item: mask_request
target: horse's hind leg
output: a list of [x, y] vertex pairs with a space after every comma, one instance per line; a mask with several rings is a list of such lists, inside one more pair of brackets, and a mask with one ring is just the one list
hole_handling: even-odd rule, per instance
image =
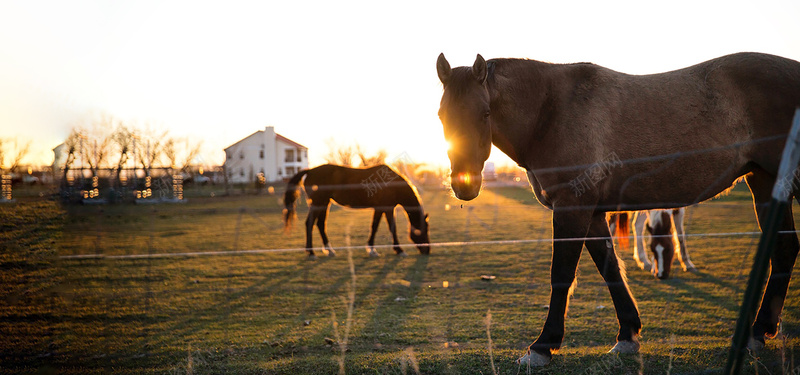
[[378, 257], [379, 253], [375, 250], [374, 245], [374, 241], [377, 230], [378, 230], [381, 218], [385, 212], [375, 209], [373, 215], [370, 235], [368, 241], [368, 255], [372, 257]]
[[693, 272], [697, 271], [695, 266], [691, 261], [686, 246], [686, 237], [684, 224], [685, 214], [685, 208], [673, 209], [673, 227], [678, 240], [679, 247], [677, 252], [678, 258], [681, 263], [683, 270]]
[[336, 254], [334, 250], [331, 246], [326, 232], [326, 224], [327, 216], [330, 205], [329, 201], [324, 207], [320, 206], [319, 215], [316, 223], [319, 230], [323, 245], [329, 256], [335, 256]]
[[308, 254], [309, 258], [316, 258], [313, 250], [313, 232], [314, 224], [317, 218], [318, 214], [317, 206], [309, 206], [309, 210], [305, 224], [306, 226], [306, 250]]
[[[785, 213], [781, 224], [777, 230], [785, 232], [777, 235], [776, 244], [770, 260], [771, 267], [769, 277], [759, 311], [753, 326], [753, 339], [757, 349], [759, 344], [763, 345], [765, 337], [772, 337], [776, 334], [787, 292], [792, 270], [800, 247], [797, 236], [794, 232], [794, 225], [791, 207], [790, 204]], [[756, 213], [761, 231], [765, 230], [764, 226], [771, 194], [775, 179], [764, 171], [759, 169], [746, 176], [746, 181], [753, 195]]]
[[587, 235], [590, 238], [599, 238], [592, 240], [587, 240], [585, 244], [598, 270], [607, 284], [615, 307], [620, 328], [617, 338], [617, 343], [611, 352], [633, 353], [639, 350], [638, 337], [642, 326], [637, 305], [628, 287], [623, 265], [616, 255], [614, 250], [610, 232], [601, 215], [595, 215]]

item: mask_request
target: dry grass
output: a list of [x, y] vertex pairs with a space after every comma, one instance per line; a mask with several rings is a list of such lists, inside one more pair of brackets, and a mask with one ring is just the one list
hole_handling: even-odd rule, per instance
[[[361, 247], [339, 252], [338, 257], [307, 261], [303, 252], [289, 252], [132, 259], [61, 259], [53, 255], [96, 254], [118, 255], [298, 248], [305, 244], [302, 226], [285, 236], [280, 219], [279, 192], [273, 195], [191, 199], [188, 204], [151, 206], [61, 207], [53, 202], [30, 202], [0, 207], [3, 230], [2, 296], [0, 314], [0, 372], [119, 373], [204, 373], [335, 374], [397, 374], [526, 373], [514, 363], [541, 328], [548, 305], [550, 246], [549, 212], [538, 206], [525, 188], [501, 188], [486, 190], [478, 200], [463, 205], [442, 191], [425, 190], [422, 198], [431, 216], [431, 239], [437, 242], [543, 239], [539, 242], [434, 247], [431, 256], [422, 256], [405, 240], [408, 258], [398, 258], [386, 247], [381, 258], [369, 258]], [[551, 365], [533, 373], [719, 373], [724, 365], [757, 236], [691, 237], [688, 244], [699, 273], [677, 272], [672, 280], [660, 281], [634, 267], [631, 254], [620, 254], [629, 266], [630, 287], [639, 302], [644, 328], [640, 355], [616, 357], [604, 354], [613, 344], [617, 323], [609, 294], [588, 256], [581, 260], [578, 286], [571, 303], [564, 346]], [[745, 232], [756, 229], [747, 193], [738, 188], [725, 197], [689, 210], [688, 233]], [[746, 372], [785, 374], [795, 372], [794, 353], [800, 346], [800, 287], [793, 281], [784, 314], [784, 340], [771, 340], [759, 358], [751, 358]], [[333, 246], [366, 244], [371, 212], [334, 208], [329, 216], [329, 233]], [[384, 224], [375, 243], [392, 243]], [[480, 275], [495, 275], [496, 279], [484, 282]], [[407, 228], [403, 218], [397, 228]]]

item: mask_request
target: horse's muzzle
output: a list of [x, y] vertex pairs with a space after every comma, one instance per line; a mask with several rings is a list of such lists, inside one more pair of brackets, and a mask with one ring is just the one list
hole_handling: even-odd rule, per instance
[[482, 183], [482, 177], [480, 173], [476, 174], [466, 173], [453, 173], [451, 176], [451, 187], [455, 195], [458, 199], [468, 201], [474, 199], [479, 195]]

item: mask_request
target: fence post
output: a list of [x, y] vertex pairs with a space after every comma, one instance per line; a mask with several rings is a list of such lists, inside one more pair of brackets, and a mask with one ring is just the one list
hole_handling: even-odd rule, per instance
[[766, 218], [762, 223], [762, 233], [740, 311], [726, 367], [725, 374], [739, 374], [746, 351], [746, 347], [751, 334], [751, 329], [764, 288], [769, 261], [786, 209], [791, 206], [791, 194], [794, 187], [794, 173], [800, 161], [800, 108], [797, 108], [795, 113], [791, 129], [786, 142], [773, 191]]
[[0, 169], [0, 184], [2, 187], [0, 194], [0, 203], [13, 203], [16, 201], [12, 197], [12, 178], [11, 174], [2, 173], [2, 169]]

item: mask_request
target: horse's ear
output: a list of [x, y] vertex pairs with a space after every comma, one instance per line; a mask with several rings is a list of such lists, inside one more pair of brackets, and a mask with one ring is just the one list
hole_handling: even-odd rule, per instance
[[443, 53], [440, 53], [437, 60], [437, 73], [440, 80], [443, 84], [446, 84], [450, 77], [451, 72], [451, 68]]
[[478, 54], [474, 63], [472, 69], [473, 74], [478, 81], [482, 84], [486, 81], [487, 77], [487, 64], [483, 57], [479, 54]]

